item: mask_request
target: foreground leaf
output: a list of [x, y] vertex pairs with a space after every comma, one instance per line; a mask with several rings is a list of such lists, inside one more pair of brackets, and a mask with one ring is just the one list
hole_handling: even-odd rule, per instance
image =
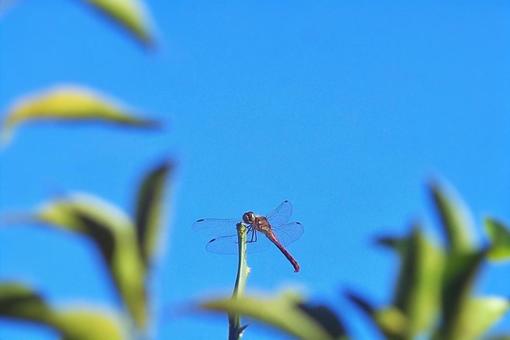
[[490, 249], [488, 255], [490, 260], [498, 261], [502, 261], [510, 259], [510, 229], [504, 224], [502, 222], [492, 218], [487, 218], [485, 221], [485, 227], [491, 243]]
[[468, 210], [462, 201], [454, 196], [453, 193], [447, 191], [445, 187], [436, 182], [432, 182], [429, 186], [429, 189], [443, 228], [448, 238], [449, 244], [449, 252], [455, 254], [466, 252], [468, 252], [474, 249], [474, 243], [472, 237], [472, 232], [473, 228], [471, 219]]
[[470, 309], [472, 288], [482, 262], [486, 255], [486, 250], [482, 250], [469, 253], [450, 257], [444, 272], [442, 292], [442, 320], [440, 326], [436, 335], [436, 339], [446, 340], [465, 339], [461, 336], [465, 335], [464, 322], [465, 318], [470, 318]]
[[1, 138], [4, 143], [8, 142], [17, 127], [25, 122], [38, 121], [83, 122], [87, 121], [146, 128], [157, 127], [156, 121], [136, 117], [130, 110], [117, 103], [113, 100], [95, 92], [85, 88], [72, 86], [61, 86], [21, 99], [10, 108], [6, 114], [0, 134]]
[[78, 307], [59, 309], [54, 308], [48, 305], [41, 295], [27, 286], [16, 282], [4, 282], [0, 284], [0, 318], [6, 318], [16, 320], [33, 322], [51, 327], [60, 333], [64, 340], [121, 340], [125, 339], [121, 322], [113, 315], [97, 308], [93, 309]]
[[395, 295], [393, 304], [397, 308], [406, 316], [407, 320], [405, 334], [405, 338], [411, 338], [430, 328], [433, 324], [439, 308], [440, 295], [442, 278], [443, 256], [441, 250], [428, 240], [419, 226], [415, 226], [412, 231], [406, 242], [405, 251], [400, 251], [401, 257], [401, 265], [397, 282]]
[[143, 180], [138, 192], [137, 197], [135, 216], [138, 245], [145, 265], [148, 266], [153, 255], [157, 247], [158, 240], [160, 237], [160, 231], [162, 223], [161, 219], [164, 189], [168, 175], [173, 171], [174, 165], [169, 162], [165, 162], [149, 172]]
[[408, 322], [403, 314], [397, 309], [393, 307], [377, 309], [361, 295], [351, 291], [347, 291], [345, 294], [346, 298], [349, 300], [368, 316], [373, 323], [386, 338], [397, 340], [404, 339]]
[[147, 303], [145, 293], [143, 264], [139, 256], [133, 224], [129, 217], [117, 208], [95, 197], [83, 194], [76, 194], [66, 198], [55, 200], [44, 205], [34, 213], [24, 217], [20, 221], [25, 222], [29, 220], [47, 225], [57, 229], [70, 231], [87, 237], [92, 240], [100, 251], [112, 277], [114, 283], [128, 309], [139, 328], [145, 326], [147, 314]]
[[53, 312], [46, 303], [40, 294], [34, 291], [29, 287], [16, 282], [2, 282], [0, 285], [0, 317], [19, 319], [47, 324], [52, 324], [54, 317]]
[[497, 322], [499, 321], [510, 308], [510, 304], [508, 300], [500, 297], [485, 297], [483, 298], [471, 298], [468, 303], [462, 319], [460, 328], [462, 332], [460, 335], [462, 339], [478, 339]]
[[77, 307], [59, 309], [56, 313], [55, 327], [63, 334], [63, 340], [124, 340], [127, 338], [121, 326], [118, 318], [111, 314], [98, 309], [94, 309]]
[[154, 40], [151, 31], [147, 10], [141, 0], [82, 0], [86, 3], [92, 6], [110, 18], [118, 24], [144, 45], [149, 46], [154, 45]]
[[287, 293], [274, 297], [241, 296], [235, 299], [227, 298], [212, 299], [201, 302], [199, 306], [202, 310], [239, 314], [250, 318], [301, 339], [312, 339], [316, 340], [325, 339], [337, 339], [345, 336], [345, 331], [339, 320], [327, 307], [321, 306], [319, 307], [306, 304], [296, 295]]

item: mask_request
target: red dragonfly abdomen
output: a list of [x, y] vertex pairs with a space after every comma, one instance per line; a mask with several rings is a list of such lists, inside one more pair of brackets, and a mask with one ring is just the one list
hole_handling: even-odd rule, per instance
[[288, 260], [292, 265], [294, 269], [295, 272], [299, 272], [300, 268], [300, 266], [296, 260], [294, 258], [281, 244], [276, 237], [274, 233], [270, 230], [270, 231], [265, 233], [266, 237], [274, 244]]

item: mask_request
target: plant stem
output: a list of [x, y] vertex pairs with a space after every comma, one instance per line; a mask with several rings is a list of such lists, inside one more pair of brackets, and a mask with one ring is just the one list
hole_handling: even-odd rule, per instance
[[[248, 275], [250, 270], [247, 264], [246, 249], [246, 226], [242, 223], [237, 224], [238, 246], [238, 266], [236, 280], [232, 296], [233, 300], [242, 295], [243, 295]], [[237, 340], [241, 339], [243, 331], [246, 327], [241, 325], [240, 316], [239, 314], [229, 314], [228, 318], [229, 320], [229, 340]]]

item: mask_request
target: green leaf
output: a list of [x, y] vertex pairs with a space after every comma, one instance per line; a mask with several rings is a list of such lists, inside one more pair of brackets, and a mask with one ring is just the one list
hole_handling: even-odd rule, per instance
[[452, 256], [451, 254], [443, 275], [442, 300], [442, 319], [441, 324], [436, 335], [436, 339], [447, 340], [464, 339], [464, 320], [469, 317], [470, 312], [469, 307], [471, 299], [472, 288], [482, 262], [486, 255], [486, 249], [458, 255]]
[[[117, 208], [95, 197], [83, 194], [76, 194], [68, 197], [56, 200], [45, 204], [34, 213], [28, 216], [33, 222], [42, 223], [61, 230], [65, 230], [85, 236], [92, 240], [100, 251], [104, 260], [108, 267], [114, 283], [136, 324], [141, 328], [145, 326], [147, 315], [147, 304], [144, 283], [144, 271], [143, 264], [139, 255], [133, 223], [128, 216]], [[27, 217], [22, 217], [19, 222], [26, 222]]]
[[495, 261], [504, 261], [510, 259], [510, 231], [506, 225], [502, 222], [492, 218], [486, 218], [484, 222], [487, 233], [491, 242], [491, 246], [488, 255], [489, 259]]
[[[251, 318], [257, 321], [282, 331], [297, 338], [314, 340], [339, 338], [345, 336], [345, 334], [339, 320], [332, 320], [334, 314], [330, 311], [325, 312], [320, 306], [322, 310], [319, 314], [317, 308], [303, 303], [302, 299], [297, 295], [289, 293], [285, 293], [275, 297], [250, 296], [244, 295], [235, 299], [229, 298], [210, 299], [202, 302], [199, 306], [202, 310], [239, 314]], [[322, 321], [317, 321], [319, 317]], [[322, 314], [321, 318], [317, 315]]]
[[401, 265], [393, 304], [406, 316], [407, 320], [405, 334], [406, 339], [416, 336], [431, 327], [435, 321], [436, 316], [439, 309], [443, 263], [443, 255], [440, 249], [427, 239], [420, 227], [416, 225], [407, 239], [405, 247], [399, 247], [405, 249], [398, 252], [401, 254]]
[[142, 1], [140, 0], [83, 0], [83, 1], [107, 16], [124, 29], [140, 42], [146, 46], [154, 46], [154, 39], [151, 32], [149, 16], [147, 11]]
[[459, 339], [478, 339], [497, 322], [502, 318], [505, 313], [509, 310], [510, 304], [508, 300], [500, 297], [486, 297], [482, 298], [471, 298], [467, 304], [466, 309], [462, 315], [459, 328], [461, 332]]
[[161, 227], [162, 223], [161, 218], [161, 213], [165, 186], [168, 175], [173, 171], [174, 165], [170, 162], [165, 162], [149, 172], [145, 177], [142, 182], [138, 192], [135, 213], [136, 227], [138, 244], [142, 258], [147, 267], [157, 247]]
[[98, 308], [87, 308], [77, 307], [61, 309], [50, 307], [40, 294], [29, 287], [23, 284], [16, 282], [0, 282], [0, 318], [6, 318], [16, 320], [33, 322], [52, 327], [61, 334], [64, 340], [122, 340], [126, 338], [120, 321], [115, 315], [106, 312]]
[[383, 335], [387, 338], [396, 340], [405, 338], [405, 333], [408, 322], [403, 314], [396, 308], [392, 307], [377, 309], [361, 295], [351, 291], [347, 291], [345, 294], [346, 298], [359, 308], [362, 312], [366, 314]]
[[143, 128], [153, 128], [159, 125], [156, 121], [136, 117], [133, 112], [115, 101], [91, 90], [82, 87], [72, 86], [59, 86], [21, 99], [12, 105], [5, 116], [0, 136], [4, 144], [9, 141], [17, 127], [25, 122], [40, 121], [79, 122], [100, 122], [104, 123]]
[[344, 326], [335, 313], [328, 307], [324, 305], [313, 304], [307, 303], [302, 303], [297, 305], [302, 311], [306, 313], [318, 323], [327, 331], [332, 338], [337, 339], [346, 336], [346, 330]]
[[55, 325], [59, 329], [63, 336], [63, 340], [125, 340], [127, 337], [121, 326], [120, 320], [114, 315], [106, 312], [100, 309], [95, 309], [79, 307], [65, 308], [58, 310]]
[[474, 244], [472, 234], [473, 227], [471, 218], [467, 209], [463, 202], [452, 193], [447, 190], [437, 182], [430, 182], [429, 189], [443, 228], [448, 238], [449, 246], [449, 252], [455, 254], [457, 253], [468, 252], [474, 249]]
[[53, 312], [43, 299], [41, 295], [25, 285], [15, 282], [0, 282], [0, 317], [5, 317], [30, 321], [46, 324], [52, 324], [54, 316]]
[[386, 236], [380, 236], [382, 237], [377, 237], [375, 240], [375, 244], [381, 246], [389, 248], [396, 251], [400, 253], [405, 253], [406, 250], [408, 245], [407, 238], [398, 237]]

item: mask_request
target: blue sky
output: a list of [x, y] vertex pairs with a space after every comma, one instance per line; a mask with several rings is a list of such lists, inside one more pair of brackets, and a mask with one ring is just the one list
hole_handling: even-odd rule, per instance
[[[21, 95], [56, 84], [77, 83], [108, 93], [166, 123], [167, 128], [160, 134], [89, 126], [81, 127], [40, 125], [23, 128], [9, 147], [0, 153], [0, 210], [29, 208], [59, 193], [78, 190], [93, 193], [130, 210], [135, 186], [144, 171], [168, 154], [179, 161], [170, 229], [165, 237], [166, 246], [152, 280], [159, 311], [214, 293], [229, 293], [234, 282], [236, 258], [209, 254], [191, 230], [192, 221], [204, 217], [239, 217], [246, 209], [266, 213], [286, 198], [294, 203], [294, 219], [303, 223], [306, 234], [289, 248], [302, 265], [302, 271], [296, 274], [276, 249], [249, 257], [252, 274], [247, 285], [251, 291], [273, 291], [290, 286], [299, 287], [317, 301], [327, 301], [342, 314], [356, 338], [373, 337], [375, 333], [340, 295], [341, 287], [355, 287], [379, 304], [387, 303], [395, 269], [393, 256], [371, 245], [372, 238], [380, 233], [404, 233], [411, 219], [422, 218], [430, 223], [429, 230], [438, 235], [423, 184], [432, 176], [440, 176], [454, 185], [469, 204], [478, 223], [487, 212], [510, 221], [510, 114], [510, 4], [504, 1], [279, 1], [149, 1], [157, 27], [161, 47], [155, 52], [145, 52], [108, 22], [75, 0], [20, 1], [0, 17], [0, 109], [5, 110], [11, 101]], [[90, 243], [74, 237], [27, 227], [0, 231], [0, 279], [13, 278], [25, 280], [40, 288], [53, 303], [84, 301], [116, 306], [115, 297]], [[223, 338], [227, 322], [221, 318], [172, 317], [159, 314], [156, 338]], [[479, 292], [508, 294], [508, 266], [487, 267], [478, 288]], [[55, 335], [48, 331], [0, 321], [0, 339], [53, 339]], [[255, 326], [247, 332], [246, 339], [264, 339], [271, 335]], [[505, 320], [499, 329], [509, 329], [510, 320]]]

